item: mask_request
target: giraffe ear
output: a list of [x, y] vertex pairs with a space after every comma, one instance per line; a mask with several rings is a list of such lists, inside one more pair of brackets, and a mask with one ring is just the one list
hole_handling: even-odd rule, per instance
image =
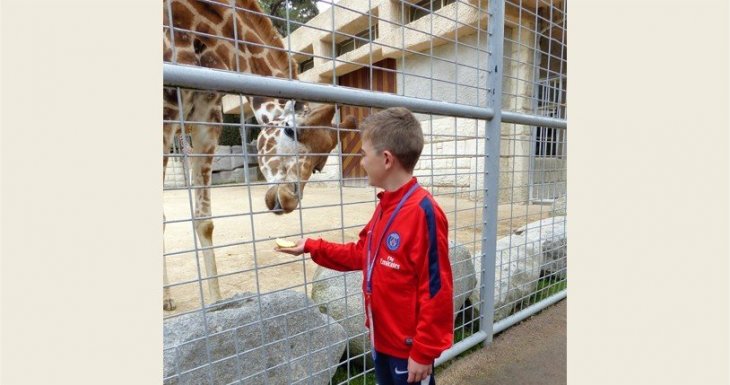
[[330, 126], [335, 113], [335, 106], [330, 104], [326, 104], [317, 107], [311, 110], [306, 119], [306, 126]]
[[265, 116], [262, 112], [261, 106], [270, 99], [262, 97], [254, 96], [249, 98], [249, 105], [255, 117], [258, 124], [263, 126], [269, 123], [270, 121], [269, 117]]
[[340, 125], [341, 128], [351, 129], [355, 129], [357, 127], [357, 123], [356, 118], [352, 115], [348, 115], [345, 119]]

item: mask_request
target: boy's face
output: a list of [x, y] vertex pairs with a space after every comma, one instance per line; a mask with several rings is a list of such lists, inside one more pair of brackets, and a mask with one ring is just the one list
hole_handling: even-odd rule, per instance
[[386, 160], [383, 152], [378, 153], [373, 147], [370, 140], [363, 140], [361, 149], [360, 151], [362, 156], [360, 164], [367, 173], [369, 184], [376, 187], [382, 187], [386, 169]]

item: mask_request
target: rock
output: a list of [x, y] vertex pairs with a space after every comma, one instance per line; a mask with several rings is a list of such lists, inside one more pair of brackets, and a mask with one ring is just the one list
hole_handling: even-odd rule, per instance
[[[329, 315], [342, 325], [348, 334], [349, 344], [349, 356], [354, 357], [370, 350], [370, 342], [368, 332], [365, 323], [362, 289], [363, 276], [362, 271], [343, 273], [318, 266], [314, 273], [312, 293], [313, 300], [319, 305], [322, 312]], [[457, 312], [471, 294], [477, 283], [475, 271], [471, 256], [467, 248], [450, 241], [450, 257], [455, 298], [453, 312], [455, 317]]]
[[564, 236], [566, 224], [566, 216], [554, 216], [538, 221], [532, 222], [514, 231], [514, 234], [521, 235], [526, 234], [533, 240], [544, 239], [553, 239], [557, 236]]
[[347, 334], [349, 347], [349, 357], [354, 357], [370, 350], [370, 343], [368, 330], [365, 326], [365, 314], [362, 290], [363, 275], [362, 271], [356, 271], [344, 273], [318, 266], [314, 274], [311, 295], [313, 300], [319, 305], [320, 311], [330, 316], [343, 327]]
[[257, 147], [256, 138], [254, 138], [251, 142], [247, 144], [247, 150], [249, 158], [248, 161], [249, 164], [254, 164], [254, 165], [258, 163], [258, 159], [257, 154], [258, 150]]
[[164, 321], [163, 356], [163, 384], [224, 384], [233, 383], [281, 385], [299, 381], [309, 384], [328, 384], [346, 347], [346, 334], [343, 328], [330, 317], [319, 312], [317, 306], [302, 293], [290, 291], [263, 293], [259, 302], [254, 293], [243, 293], [226, 300], [235, 302], [209, 309], [205, 315], [199, 312], [187, 314]]
[[[249, 172], [249, 183], [252, 182], [260, 180], [258, 175], [260, 174], [259, 169], [258, 171], [258, 166], [250, 165], [248, 166]], [[243, 178], [241, 182], [245, 182], [245, 173], [243, 172], [244, 168], [241, 168], [242, 172], [242, 176], [241, 177]]]
[[[213, 185], [234, 183], [245, 183], [245, 168], [241, 167], [230, 171], [223, 171], [213, 172], [211, 182]], [[254, 166], [249, 166], [249, 182], [260, 180], [259, 177], [260, 172], [258, 171], [258, 167]]]
[[542, 271], [548, 274], [553, 274], [560, 279], [566, 278], [567, 268], [567, 241], [566, 230], [567, 216], [555, 216], [538, 221], [533, 222], [516, 230], [515, 233], [525, 235], [529, 243], [540, 241], [540, 251], [543, 257], [543, 262]]
[[232, 183], [230, 171], [214, 171], [216, 172], [212, 172], [211, 180], [211, 184], [214, 185]]
[[456, 244], [452, 241], [449, 241], [449, 257], [451, 262], [454, 294], [454, 316], [456, 317], [457, 311], [462, 308], [467, 298], [469, 298], [477, 284], [476, 270], [472, 261], [472, 257], [468, 250], [465, 246]]
[[216, 147], [215, 153], [217, 156], [213, 157], [212, 172], [221, 171], [228, 171], [232, 170], [231, 163], [231, 146], [226, 146], [220, 145]]
[[551, 276], [558, 280], [562, 280], [566, 278], [567, 274], [567, 238], [564, 237], [554, 241], [548, 241], [543, 244], [544, 263], [542, 267], [543, 274]]
[[244, 167], [245, 159], [243, 155], [242, 146], [238, 145], [239, 146], [231, 146], [231, 154], [235, 156], [230, 157], [231, 166], [231, 170], [233, 170]]
[[[515, 234], [499, 239], [496, 246], [497, 252], [495, 259], [495, 282], [494, 286], [495, 308], [494, 320], [498, 321], [509, 316], [512, 311], [514, 302], [526, 298], [536, 291], [541, 272], [552, 273], [559, 277], [565, 277], [567, 241], [565, 231], [566, 217], [559, 216], [545, 219], [531, 223], [515, 231]], [[479, 290], [474, 290], [470, 299], [475, 306], [479, 307], [480, 295]], [[475, 271], [481, 271], [481, 256], [475, 259]], [[481, 285], [481, 276], [477, 275], [478, 280], [477, 287]]]
[[566, 216], [567, 214], [567, 196], [562, 194], [559, 198], [555, 199], [553, 203], [554, 207], [554, 215], [557, 216]]

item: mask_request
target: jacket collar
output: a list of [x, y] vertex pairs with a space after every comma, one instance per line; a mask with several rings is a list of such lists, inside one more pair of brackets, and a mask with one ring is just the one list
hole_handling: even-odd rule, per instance
[[380, 200], [380, 203], [383, 210], [387, 209], [391, 206], [397, 205], [400, 200], [413, 185], [417, 183], [417, 177], [412, 177], [410, 181], [409, 181], [398, 189], [394, 191], [383, 191], [377, 194], [377, 196]]

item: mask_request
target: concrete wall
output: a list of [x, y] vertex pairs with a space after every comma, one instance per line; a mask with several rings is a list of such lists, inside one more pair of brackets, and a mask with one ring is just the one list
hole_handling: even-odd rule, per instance
[[[168, 159], [167, 168], [166, 166], [164, 181], [163, 185], [165, 188], [186, 187], [184, 168], [183, 167], [182, 158], [173, 157]], [[188, 183], [190, 180], [188, 174]]]
[[397, 74], [397, 86], [398, 94], [411, 97], [415, 97], [482, 107], [486, 107], [486, 83], [487, 79], [486, 62], [486, 52], [487, 44], [484, 34], [478, 38], [476, 34], [464, 37], [458, 41], [466, 45], [450, 43], [433, 48], [432, 57], [430, 48], [420, 52], [429, 56], [413, 55], [397, 59], [397, 69], [404, 72]]
[[[249, 181], [264, 180], [258, 169], [255, 156], [250, 156], [247, 158], [243, 156], [242, 146], [222, 146], [218, 145], [216, 149], [216, 156], [213, 160], [211, 185], [234, 183], [242, 183], [246, 182], [244, 162], [248, 159], [249, 167]], [[167, 188], [186, 187], [185, 174], [183, 164], [183, 157], [169, 157], [163, 185]], [[256, 149], [255, 145], [249, 145], [248, 152], [255, 155]], [[190, 173], [188, 170], [188, 183], [190, 183]]]
[[[472, 86], [486, 87], [487, 71], [482, 70], [486, 54], [479, 51], [487, 48], [486, 38], [475, 35], [462, 37], [459, 41], [474, 48], [451, 44], [434, 47], [432, 56], [411, 55], [398, 61], [398, 68], [405, 74], [398, 74], [398, 93], [403, 95], [476, 106], [486, 106], [486, 91]], [[426, 142], [421, 161], [417, 166], [416, 173], [428, 178], [423, 183], [452, 191], [469, 191], [472, 198], [480, 196], [483, 184], [484, 140], [484, 121], [433, 116], [419, 114]], [[534, 32], [531, 36], [527, 27], [521, 31], [508, 27], [505, 32], [508, 39], [504, 48], [505, 62], [503, 90], [503, 110], [532, 113], [534, 46]], [[529, 186], [531, 126], [502, 124], [500, 155], [500, 202], [504, 203], [512, 201], [528, 201]], [[457, 62], [456, 64], [447, 62], [443, 58]], [[425, 79], [416, 75], [426, 76], [433, 79]], [[430, 55], [431, 49], [423, 52]], [[519, 42], [514, 44], [508, 40]], [[477, 141], [475, 137], [483, 138]]]

